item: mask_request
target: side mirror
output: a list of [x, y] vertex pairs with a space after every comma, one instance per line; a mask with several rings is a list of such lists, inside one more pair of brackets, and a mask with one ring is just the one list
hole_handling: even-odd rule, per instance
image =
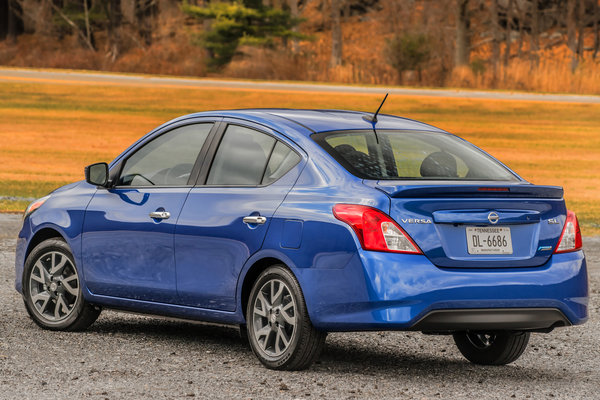
[[85, 167], [85, 181], [93, 185], [104, 187], [108, 187], [108, 176], [109, 178], [108, 164], [104, 162], [99, 162]]

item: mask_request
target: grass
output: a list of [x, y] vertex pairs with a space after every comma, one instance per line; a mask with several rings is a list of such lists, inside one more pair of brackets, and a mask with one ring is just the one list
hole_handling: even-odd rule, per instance
[[[55, 187], [83, 178], [83, 167], [95, 161], [109, 161], [142, 135], [163, 122], [186, 113], [212, 109], [255, 107], [328, 108], [375, 110], [382, 96], [323, 93], [299, 93], [276, 91], [228, 90], [163, 87], [103, 86], [79, 84], [32, 83], [0, 81], [0, 211], [22, 211], [29, 201], [21, 199], [5, 199], [9, 197], [26, 198], [43, 196]], [[600, 105], [494, 100], [393, 96], [386, 101], [384, 112], [421, 120], [462, 136], [494, 155], [531, 182], [564, 186], [568, 207], [578, 213], [584, 235], [600, 235], [600, 175], [597, 163], [600, 159]]]

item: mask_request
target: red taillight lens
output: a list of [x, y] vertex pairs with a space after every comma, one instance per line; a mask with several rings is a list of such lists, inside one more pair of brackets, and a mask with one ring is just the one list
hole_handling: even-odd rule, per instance
[[417, 246], [403, 229], [396, 224], [391, 218], [384, 213], [374, 208], [362, 205], [344, 204], [338, 204], [333, 207], [333, 213], [335, 217], [351, 226], [357, 235], [363, 249], [368, 250], [391, 252], [415, 254], [422, 254], [421, 250]]
[[563, 230], [557, 246], [554, 253], [562, 253], [574, 251], [578, 250], [582, 248], [582, 240], [581, 233], [577, 218], [574, 212], [570, 211], [567, 211], [567, 216]]

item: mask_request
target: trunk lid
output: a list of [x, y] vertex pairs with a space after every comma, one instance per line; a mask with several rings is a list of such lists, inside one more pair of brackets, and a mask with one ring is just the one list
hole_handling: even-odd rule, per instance
[[387, 193], [391, 199], [390, 216], [406, 231], [432, 263], [440, 267], [455, 268], [491, 268], [534, 267], [543, 265], [553, 253], [559, 239], [566, 216], [566, 209], [563, 197], [563, 191], [561, 187], [535, 185], [524, 182], [441, 182], [374, 181], [364, 180], [366, 184]]

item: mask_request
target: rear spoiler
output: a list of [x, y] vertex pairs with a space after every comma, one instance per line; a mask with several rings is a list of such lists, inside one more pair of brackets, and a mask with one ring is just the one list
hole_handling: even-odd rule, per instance
[[540, 198], [563, 199], [563, 187], [555, 186], [536, 185], [528, 183], [515, 183], [504, 184], [493, 182], [469, 182], [461, 183], [442, 181], [413, 182], [401, 181], [381, 181], [364, 180], [365, 184], [380, 190], [395, 198], [435, 198], [452, 197], [459, 198], [463, 197], [478, 198]]

